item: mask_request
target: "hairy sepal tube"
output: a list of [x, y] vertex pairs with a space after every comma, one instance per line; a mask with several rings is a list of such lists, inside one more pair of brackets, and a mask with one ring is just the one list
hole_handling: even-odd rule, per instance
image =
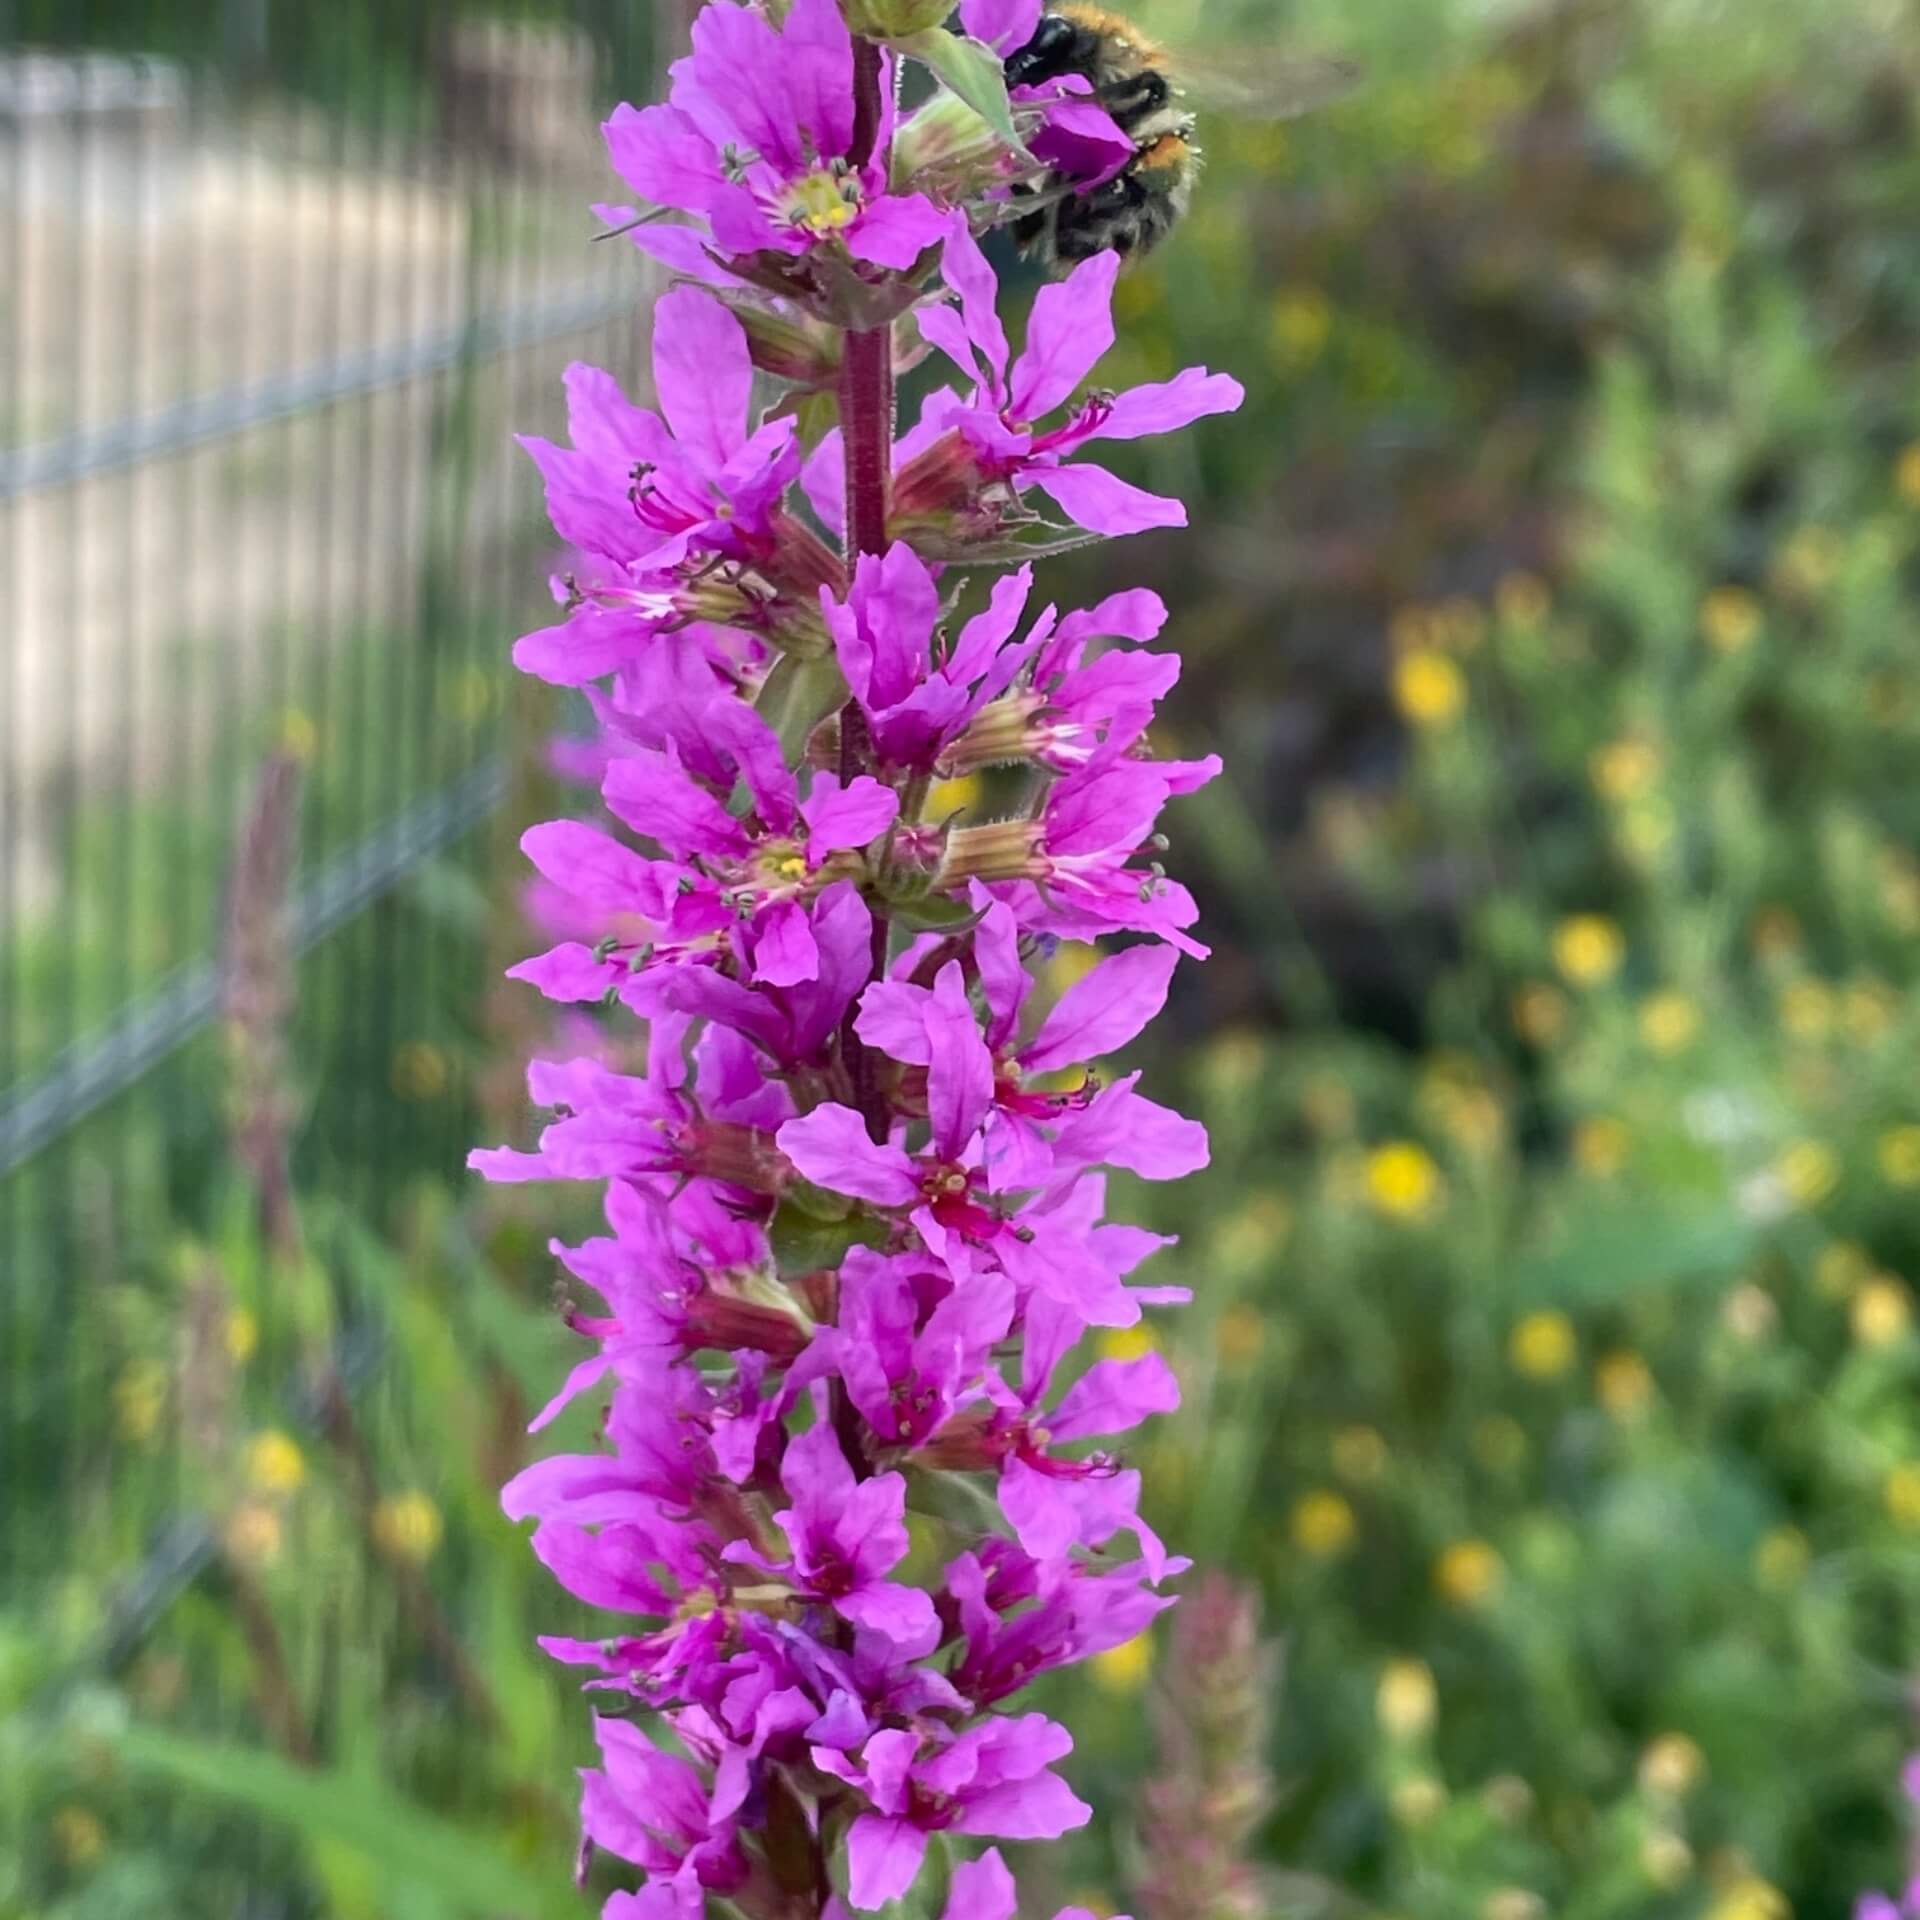
[[[1111, 340], [1112, 255], [1041, 291], [1015, 353], [980, 236], [1015, 210], [1020, 183], [1074, 154], [1092, 183], [1125, 159], [1125, 137], [1070, 88], [997, 98], [1000, 56], [1032, 33], [1039, 0], [969, 0], [947, 45], [855, 37], [832, 0], [783, 6], [708, 5], [666, 103], [613, 115], [609, 154], [643, 206], [600, 210], [677, 277], [653, 314], [654, 412], [588, 366], [569, 371], [570, 446], [527, 440], [571, 559], [555, 624], [518, 642], [524, 671], [585, 692], [598, 726], [565, 760], [600, 789], [595, 818], [548, 821], [525, 834], [541, 915], [566, 937], [513, 971], [556, 1002], [607, 1009], [575, 1057], [534, 1063], [531, 1098], [551, 1115], [534, 1149], [476, 1153], [490, 1179], [601, 1183], [606, 1232], [552, 1251], [582, 1293], [567, 1318], [588, 1349], [533, 1428], [582, 1398], [597, 1414], [587, 1451], [539, 1458], [503, 1494], [561, 1586], [607, 1618], [596, 1637], [542, 1643], [586, 1674], [601, 1762], [583, 1775], [583, 1876], [596, 1851], [624, 1863], [606, 1920], [731, 1913], [767, 1920], [872, 1912], [896, 1901], [955, 1920], [1010, 1920], [1017, 1893], [995, 1842], [1049, 1840], [1086, 1823], [1064, 1728], [1018, 1704], [1029, 1681], [1143, 1632], [1184, 1567], [1143, 1522], [1124, 1437], [1179, 1396], [1158, 1354], [1081, 1362], [1082, 1338], [1187, 1298], [1146, 1265], [1165, 1241], [1105, 1215], [1107, 1169], [1173, 1180], [1206, 1163], [1202, 1129], [1095, 1068], [1159, 1014], [1182, 959], [1201, 959], [1192, 900], [1158, 863], [1160, 809], [1218, 769], [1150, 755], [1148, 725], [1178, 671], [1157, 597], [1138, 589], [1063, 612], [1034, 591], [1036, 556], [1185, 518], [1099, 464], [1100, 443], [1172, 431], [1239, 404], [1237, 384], [1201, 370], [1118, 394], [1091, 384]], [[1037, 980], [1060, 941], [1103, 942], [1104, 957], [1042, 1011]], [[1018, 799], [1004, 818], [951, 812], [943, 783], [985, 771]], [[895, 372], [932, 353], [950, 374], [909, 424], [896, 419]], [[909, 117], [895, 106], [899, 62], [928, 56], [944, 83]]]

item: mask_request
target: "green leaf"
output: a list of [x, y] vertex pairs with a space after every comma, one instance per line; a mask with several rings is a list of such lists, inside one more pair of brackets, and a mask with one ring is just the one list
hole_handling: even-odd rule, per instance
[[878, 1249], [886, 1244], [887, 1223], [863, 1213], [838, 1221], [823, 1221], [785, 1203], [776, 1211], [768, 1231], [779, 1272], [787, 1278], [838, 1266], [851, 1248], [857, 1245]]
[[128, 1727], [115, 1737], [117, 1753], [128, 1766], [166, 1777], [283, 1823], [314, 1848], [345, 1848], [363, 1856], [391, 1886], [412, 1898], [435, 1901], [443, 1910], [487, 1920], [579, 1920], [580, 1908], [559, 1865], [552, 1877], [528, 1870], [474, 1832], [404, 1802], [389, 1784], [325, 1769], [303, 1769], [265, 1751], [189, 1739], [143, 1727]]
[[945, 895], [928, 893], [916, 897], [889, 901], [889, 915], [897, 924], [919, 931], [958, 931], [974, 926], [982, 917], [980, 911], [968, 904]]
[[830, 656], [808, 660], [788, 653], [776, 663], [758, 695], [757, 710], [778, 734], [784, 760], [789, 767], [802, 765], [807, 741], [816, 726], [845, 702], [849, 692], [836, 660]]
[[1015, 128], [1001, 58], [984, 44], [938, 27], [894, 39], [890, 44], [929, 67], [948, 88], [985, 120], [997, 135], [1024, 157], [1029, 157]]

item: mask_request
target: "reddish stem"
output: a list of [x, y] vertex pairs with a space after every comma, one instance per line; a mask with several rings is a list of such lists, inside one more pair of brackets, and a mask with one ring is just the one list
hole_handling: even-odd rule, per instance
[[[891, 325], [848, 333], [844, 345], [839, 397], [845, 463], [849, 576], [858, 557], [886, 550], [895, 405]], [[883, 116], [883, 55], [876, 42], [855, 38], [855, 119], [851, 161], [857, 170], [876, 157], [884, 167], [887, 153], [876, 150]], [[888, 1113], [871, 1057], [854, 1029], [855, 1008], [850, 1007], [841, 1030], [841, 1050], [854, 1100], [875, 1143], [887, 1137]], [[865, 715], [857, 700], [848, 700], [840, 715], [840, 777], [844, 782], [872, 769], [872, 742]], [[874, 975], [884, 971], [889, 933], [886, 916], [874, 914]]]

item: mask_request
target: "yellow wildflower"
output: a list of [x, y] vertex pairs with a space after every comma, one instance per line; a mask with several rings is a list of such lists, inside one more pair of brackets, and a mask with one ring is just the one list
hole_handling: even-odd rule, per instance
[[1418, 1827], [1427, 1824], [1445, 1808], [1448, 1798], [1444, 1784], [1430, 1776], [1423, 1775], [1407, 1779], [1394, 1788], [1391, 1798], [1392, 1810], [1396, 1818], [1405, 1825]]
[[1260, 1193], [1227, 1217], [1214, 1236], [1213, 1249], [1222, 1265], [1232, 1271], [1249, 1272], [1263, 1268], [1284, 1249], [1293, 1228], [1293, 1213], [1285, 1200], [1277, 1194]]
[[1771, 1530], [1759, 1541], [1754, 1554], [1754, 1572], [1763, 1586], [1780, 1591], [1795, 1585], [1804, 1574], [1811, 1562], [1811, 1546], [1803, 1532], [1793, 1526], [1783, 1526]]
[[1857, 1243], [1849, 1241], [1836, 1241], [1824, 1247], [1815, 1262], [1814, 1280], [1817, 1290], [1827, 1298], [1838, 1300], [1849, 1298], [1872, 1274], [1872, 1264], [1866, 1250]]
[[1853, 1297], [1850, 1317], [1853, 1336], [1858, 1344], [1871, 1347], [1889, 1346], [1906, 1336], [1912, 1324], [1913, 1310], [1910, 1294], [1904, 1284], [1889, 1275], [1878, 1275], [1858, 1288]]
[[278, 1513], [270, 1506], [250, 1500], [241, 1504], [229, 1516], [223, 1531], [224, 1544], [231, 1558], [251, 1568], [262, 1569], [269, 1567], [279, 1559], [283, 1542], [283, 1526]]
[[1445, 1185], [1440, 1170], [1426, 1150], [1416, 1143], [1402, 1140], [1386, 1143], [1368, 1154], [1365, 1173], [1368, 1198], [1375, 1209], [1385, 1216], [1403, 1221], [1429, 1217], [1445, 1202]]
[[1644, 1359], [1631, 1350], [1617, 1350], [1602, 1357], [1595, 1367], [1595, 1390], [1601, 1406], [1616, 1419], [1628, 1420], [1642, 1412], [1650, 1402], [1654, 1391], [1653, 1377]]
[[311, 716], [297, 706], [283, 710], [279, 720], [277, 745], [280, 752], [302, 766], [310, 764], [316, 755], [318, 744], [318, 730]]
[[1510, 1773], [1495, 1776], [1487, 1781], [1481, 1790], [1481, 1798], [1490, 1813], [1503, 1824], [1517, 1826], [1530, 1817], [1537, 1804], [1537, 1796], [1529, 1783], [1519, 1776]]
[[1838, 1185], [1841, 1169], [1837, 1154], [1824, 1142], [1809, 1139], [1793, 1142], [1783, 1151], [1774, 1166], [1774, 1173], [1787, 1197], [1798, 1207], [1812, 1207], [1829, 1197]]
[[235, 1366], [244, 1366], [257, 1349], [259, 1333], [257, 1317], [245, 1307], [236, 1307], [228, 1314], [224, 1329], [224, 1338], [228, 1357]]
[[1550, 1047], [1563, 1035], [1566, 1022], [1567, 1005], [1564, 997], [1553, 987], [1537, 983], [1523, 987], [1515, 994], [1511, 1011], [1516, 1032], [1529, 1043], [1541, 1047]]
[[1803, 596], [1817, 593], [1832, 581], [1844, 553], [1843, 542], [1834, 529], [1818, 525], [1808, 525], [1796, 531], [1784, 544], [1774, 563], [1773, 574], [1782, 586]]
[[1729, 1883], [1717, 1896], [1707, 1913], [1707, 1920], [1791, 1920], [1791, 1907], [1779, 1890], [1757, 1875], [1747, 1874]]
[[1315, 1559], [1333, 1559], [1347, 1551], [1356, 1537], [1357, 1525], [1352, 1508], [1340, 1494], [1326, 1490], [1316, 1490], [1305, 1495], [1296, 1504], [1291, 1515], [1291, 1531], [1294, 1542], [1305, 1553]]
[[1804, 946], [1804, 933], [1798, 917], [1785, 906], [1773, 905], [1760, 910], [1752, 920], [1750, 936], [1755, 956], [1763, 960], [1782, 960], [1797, 955]]
[[1920, 1126], [1908, 1124], [1895, 1128], [1883, 1134], [1878, 1142], [1877, 1155], [1881, 1172], [1888, 1184], [1901, 1188], [1920, 1186]]
[[1746, 1283], [1732, 1289], [1723, 1300], [1721, 1307], [1721, 1323], [1737, 1338], [1750, 1344], [1760, 1341], [1774, 1330], [1778, 1322], [1778, 1307], [1770, 1293], [1756, 1284]]
[[1502, 576], [1496, 586], [1494, 599], [1497, 612], [1503, 620], [1517, 626], [1531, 626], [1544, 619], [1551, 608], [1551, 593], [1545, 581], [1532, 572], [1514, 571]]
[[1215, 1330], [1216, 1349], [1224, 1367], [1237, 1374], [1249, 1371], [1263, 1350], [1266, 1334], [1264, 1319], [1258, 1309], [1245, 1302], [1228, 1308], [1221, 1316]]
[[1905, 446], [1896, 462], [1894, 472], [1896, 490], [1908, 504], [1920, 506], [1920, 440]]
[[1837, 1011], [1834, 993], [1826, 982], [1811, 978], [1793, 981], [1783, 989], [1777, 999], [1777, 1013], [1782, 1027], [1793, 1039], [1810, 1042], [1822, 1040], [1832, 1032]]
[[1895, 1467], [1887, 1474], [1883, 1487], [1883, 1497], [1889, 1515], [1896, 1524], [1904, 1529], [1920, 1529], [1920, 1463], [1906, 1462]]
[[438, 1507], [424, 1492], [410, 1491], [383, 1497], [376, 1505], [371, 1520], [371, 1532], [380, 1549], [394, 1559], [423, 1563], [431, 1558], [443, 1538], [443, 1521]]
[[1505, 1570], [1499, 1554], [1486, 1542], [1475, 1539], [1465, 1539], [1449, 1545], [1435, 1563], [1433, 1578], [1436, 1589], [1442, 1598], [1457, 1606], [1472, 1607], [1482, 1604], [1496, 1593], [1504, 1580]]
[[1657, 1797], [1672, 1799], [1684, 1798], [1700, 1784], [1706, 1773], [1706, 1758], [1696, 1742], [1685, 1733], [1665, 1733], [1652, 1740], [1642, 1753], [1638, 1768], [1638, 1778], [1642, 1790]]
[[1259, 1032], [1248, 1028], [1228, 1029], [1209, 1044], [1201, 1058], [1201, 1068], [1208, 1092], [1216, 1098], [1225, 1101], [1238, 1099], [1259, 1086], [1267, 1067], [1266, 1049]]
[[1354, 1425], [1340, 1429], [1332, 1438], [1330, 1450], [1335, 1471], [1345, 1480], [1358, 1485], [1371, 1485], [1382, 1477], [1389, 1462], [1389, 1450], [1383, 1437], [1372, 1426]]
[[1376, 1688], [1375, 1710], [1379, 1724], [1389, 1737], [1406, 1742], [1421, 1737], [1431, 1730], [1437, 1715], [1437, 1690], [1433, 1674], [1424, 1660], [1397, 1657], [1384, 1667]]
[[1564, 977], [1576, 987], [1602, 986], [1617, 974], [1625, 958], [1625, 941], [1617, 924], [1606, 916], [1585, 912], [1562, 920], [1554, 931], [1552, 944], [1555, 963]]
[[150, 1442], [157, 1433], [166, 1405], [169, 1378], [165, 1367], [157, 1360], [143, 1359], [130, 1363], [114, 1383], [112, 1394], [116, 1423], [122, 1436], [139, 1446]]
[[1626, 1161], [1631, 1143], [1631, 1136], [1625, 1124], [1615, 1117], [1602, 1115], [1585, 1120], [1576, 1127], [1572, 1141], [1572, 1152], [1575, 1163], [1584, 1172], [1596, 1178], [1610, 1178], [1619, 1172]]
[[1693, 1870], [1694, 1858], [1692, 1849], [1683, 1836], [1669, 1829], [1661, 1828], [1652, 1831], [1642, 1840], [1639, 1857], [1642, 1871], [1653, 1885], [1663, 1890], [1671, 1891], [1683, 1884]]
[[1396, 706], [1409, 724], [1423, 728], [1440, 728], [1452, 725], [1466, 708], [1466, 683], [1460, 668], [1449, 656], [1431, 648], [1418, 648], [1401, 655], [1393, 669], [1393, 692]]
[[1573, 1324], [1563, 1312], [1544, 1310], [1528, 1314], [1513, 1327], [1508, 1344], [1508, 1358], [1516, 1371], [1537, 1381], [1558, 1378], [1566, 1373], [1577, 1357], [1578, 1343]]
[[432, 1100], [445, 1092], [450, 1079], [449, 1061], [444, 1051], [430, 1042], [414, 1041], [402, 1045], [394, 1055], [390, 1076], [394, 1091], [404, 1099], [415, 1101]]
[[1648, 996], [1641, 1004], [1638, 1016], [1639, 1033], [1649, 1051], [1662, 1056], [1677, 1054], [1690, 1046], [1698, 1034], [1702, 1022], [1699, 1007], [1689, 996], [1676, 990], [1662, 990]]
[[1588, 761], [1589, 776], [1596, 790], [1608, 799], [1623, 802], [1639, 796], [1651, 786], [1660, 771], [1661, 757], [1658, 748], [1643, 739], [1626, 736], [1606, 744], [1593, 752]]
[[1544, 1902], [1539, 1895], [1527, 1889], [1508, 1887], [1499, 1889], [1488, 1895], [1481, 1908], [1481, 1920], [1542, 1920], [1547, 1910]]
[[1103, 1690], [1116, 1695], [1128, 1696], [1138, 1693], [1144, 1686], [1153, 1669], [1155, 1654], [1154, 1643], [1150, 1633], [1142, 1633], [1094, 1657], [1090, 1664], [1093, 1678]]
[[106, 1832], [99, 1818], [90, 1810], [74, 1805], [66, 1805], [57, 1810], [49, 1823], [51, 1836], [55, 1849], [68, 1867], [83, 1868], [91, 1865], [105, 1852]]
[[298, 1489], [306, 1477], [305, 1460], [297, 1444], [283, 1430], [267, 1429], [256, 1435], [248, 1447], [246, 1457], [246, 1479], [256, 1493], [270, 1496], [288, 1494]]
[[1710, 646], [1722, 654], [1736, 653], [1749, 646], [1759, 632], [1762, 621], [1762, 605], [1750, 590], [1740, 586], [1724, 585], [1714, 589], [1705, 596], [1699, 611], [1699, 628]]
[[1312, 365], [1324, 349], [1332, 329], [1333, 310], [1325, 294], [1313, 287], [1284, 291], [1275, 302], [1271, 314], [1269, 334], [1273, 357], [1282, 370], [1297, 371]]
[[468, 668], [448, 686], [445, 697], [447, 704], [457, 717], [470, 722], [482, 719], [489, 713], [498, 695], [497, 674], [477, 665]]
[[1883, 981], [1867, 978], [1850, 983], [1845, 991], [1844, 1013], [1848, 1034], [1858, 1043], [1869, 1044], [1885, 1035], [1899, 1015], [1900, 999]]

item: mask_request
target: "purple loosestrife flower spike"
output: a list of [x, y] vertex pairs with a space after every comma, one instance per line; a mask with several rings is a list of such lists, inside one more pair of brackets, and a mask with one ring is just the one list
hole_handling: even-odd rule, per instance
[[1153, 1697], [1153, 1717], [1159, 1749], [1159, 1768], [1142, 1790], [1138, 1838], [1140, 1861], [1135, 1890], [1144, 1920], [1260, 1920], [1270, 1909], [1270, 1893], [1249, 1855], [1251, 1839], [1273, 1804], [1273, 1785], [1267, 1755], [1281, 1665], [1278, 1649], [1261, 1639], [1256, 1599], [1249, 1591], [1217, 1571], [1207, 1577], [1177, 1618], [1169, 1657]]
[[[532, 1424], [567, 1436], [510, 1481], [502, 1500], [563, 1592], [603, 1617], [596, 1637], [542, 1639], [594, 1701], [601, 1763], [582, 1774], [583, 1864], [606, 1855], [610, 1920], [689, 1920], [719, 1901], [750, 1920], [849, 1920], [913, 1890], [936, 1835], [955, 1850], [947, 1920], [1012, 1920], [1018, 1891], [992, 1840], [1050, 1840], [1091, 1817], [1069, 1783], [1072, 1735], [1016, 1698], [1034, 1677], [1117, 1647], [1149, 1627], [1186, 1564], [1146, 1524], [1129, 1436], [1180, 1397], [1159, 1355], [1085, 1363], [1085, 1336], [1188, 1297], [1139, 1270], [1169, 1242], [1106, 1215], [1108, 1168], [1171, 1180], [1206, 1164], [1204, 1132], [1101, 1065], [1151, 1025], [1199, 945], [1192, 899], [1160, 867], [1159, 815], [1218, 768], [1151, 758], [1149, 724], [1178, 673], [1158, 598], [1139, 589], [1063, 613], [1020, 565], [955, 612], [950, 561], [1035, 524], [1028, 491], [1099, 536], [1184, 518], [1081, 457], [1091, 443], [1172, 430], [1239, 402], [1232, 380], [1198, 371], [1117, 397], [1082, 390], [1112, 338], [1110, 257], [1040, 295], [1016, 350], [978, 232], [1017, 213], [1012, 166], [970, 171], [895, 112], [893, 51], [849, 33], [833, 0], [706, 7], [666, 105], [616, 114], [609, 144], [636, 192], [689, 218], [638, 236], [685, 279], [653, 311], [653, 408], [589, 367], [569, 372], [570, 445], [528, 441], [570, 558], [557, 580], [562, 619], [515, 649], [522, 670], [582, 690], [597, 730], [554, 756], [593, 802], [524, 836], [552, 946], [512, 972], [563, 1008], [571, 1046], [529, 1068], [535, 1142], [472, 1155], [499, 1182], [589, 1181], [601, 1190], [604, 1231], [552, 1242], [582, 1353]], [[796, 426], [755, 343], [802, 326], [811, 345], [792, 381], [813, 396], [835, 366], [841, 428], [803, 469]], [[966, 378], [898, 430], [893, 316], [907, 312]], [[1025, 770], [1029, 808], [993, 823], [943, 818], [927, 801], [935, 782], [997, 765]], [[1014, 104], [1030, 140], [1100, 138], [1097, 110], [1068, 87]], [[998, 50], [1031, 34], [1035, 0], [966, 0], [964, 28]], [[1060, 937], [1112, 943], [1077, 985], [1050, 995], [1035, 968]], [[918, 112], [949, 133], [966, 118], [939, 91]]]

